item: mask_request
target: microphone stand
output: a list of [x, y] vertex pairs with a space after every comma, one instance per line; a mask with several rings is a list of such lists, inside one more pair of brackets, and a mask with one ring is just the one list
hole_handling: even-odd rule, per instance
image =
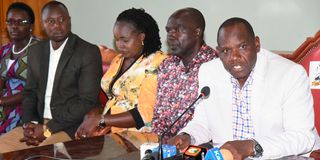
[[204, 95], [202, 92], [194, 102], [193, 100], [193, 103], [178, 117], [164, 132], [160, 135], [159, 142], [158, 156], [158, 160], [163, 160], [163, 156], [162, 151], [163, 153], [162, 144], [162, 140], [164, 135], [169, 131], [170, 131], [177, 121], [180, 120], [183, 115], [197, 102], [198, 102], [198, 100], [202, 98]]

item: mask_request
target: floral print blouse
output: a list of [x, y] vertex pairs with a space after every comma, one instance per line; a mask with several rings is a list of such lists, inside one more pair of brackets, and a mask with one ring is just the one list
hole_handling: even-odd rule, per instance
[[132, 131], [147, 132], [151, 132], [151, 122], [153, 114], [156, 95], [157, 93], [157, 76], [160, 63], [168, 56], [161, 51], [157, 51], [157, 52], [146, 57], [142, 56], [125, 72], [116, 80], [114, 84], [112, 89], [112, 93], [109, 93], [109, 87], [110, 83], [119, 71], [124, 60], [124, 57], [121, 55], [117, 55], [113, 60], [108, 70], [102, 78], [101, 82], [101, 86], [107, 95], [109, 99], [105, 106], [103, 114], [107, 113], [110, 108], [111, 110], [111, 114], [117, 114], [128, 111], [135, 110], [137, 112], [130, 112], [136, 120], [135, 116], [141, 118], [143, 122], [142, 128], [139, 127], [135, 128], [122, 128], [112, 127], [112, 132], [120, 132], [126, 130]]

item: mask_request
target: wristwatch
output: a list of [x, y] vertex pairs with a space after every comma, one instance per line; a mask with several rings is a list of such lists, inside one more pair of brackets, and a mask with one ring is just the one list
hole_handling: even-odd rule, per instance
[[106, 126], [106, 124], [104, 116], [102, 115], [100, 120], [98, 126], [100, 129], [104, 129]]
[[253, 157], [257, 158], [262, 156], [263, 154], [263, 149], [259, 143], [254, 139], [252, 139], [253, 143], [253, 147], [254, 155]]
[[45, 125], [43, 125], [43, 132], [44, 130], [43, 134], [46, 138], [50, 137], [52, 133], [51, 132], [47, 126]]

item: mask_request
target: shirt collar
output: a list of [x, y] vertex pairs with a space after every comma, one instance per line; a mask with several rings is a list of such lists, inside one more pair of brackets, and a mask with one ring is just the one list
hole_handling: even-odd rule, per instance
[[[196, 64], [201, 64], [208, 61], [212, 60], [212, 59], [217, 57], [217, 54], [215, 50], [209, 46], [204, 43], [200, 48], [197, 54], [192, 60], [189, 66], [184, 66], [190, 68]], [[171, 61], [175, 62], [179, 64], [179, 63], [183, 65], [181, 58], [177, 56], [173, 55], [170, 56]]]
[[50, 53], [56, 52], [60, 52], [60, 54], [63, 50], [68, 40], [68, 39], [67, 37], [61, 46], [57, 49], [55, 51], [52, 46], [52, 42], [50, 39]]
[[[251, 70], [253, 71], [251, 71], [249, 76], [243, 86], [242, 89], [247, 87], [248, 85], [252, 85], [253, 81], [253, 79], [254, 69]], [[240, 85], [237, 79], [232, 76], [231, 77], [231, 81], [232, 85], [240, 88]]]

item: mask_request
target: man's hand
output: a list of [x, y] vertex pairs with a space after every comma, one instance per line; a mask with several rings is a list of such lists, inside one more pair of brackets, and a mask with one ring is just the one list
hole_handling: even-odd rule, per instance
[[23, 131], [24, 129], [23, 135], [24, 133], [24, 137], [20, 140], [20, 142], [24, 142], [28, 145], [32, 145], [37, 146], [45, 140], [46, 138], [43, 134], [43, 125], [41, 124], [37, 124], [29, 123], [25, 125], [24, 124]]
[[31, 123], [26, 123], [28, 124], [24, 124], [22, 128], [23, 128], [23, 134], [24, 136], [21, 140], [20, 138], [20, 142], [27, 142], [30, 138], [31, 140], [34, 132], [34, 130], [35, 124]]
[[233, 141], [229, 141], [224, 144], [220, 147], [220, 149], [224, 149], [228, 150], [232, 153], [234, 160], [242, 160], [249, 156], [253, 156], [254, 153], [253, 148], [253, 144], [252, 140], [237, 140]]
[[186, 149], [191, 143], [191, 139], [190, 135], [186, 134], [181, 134], [177, 135], [169, 139], [168, 142], [169, 144], [174, 145], [178, 148], [176, 149], [182, 150]]

